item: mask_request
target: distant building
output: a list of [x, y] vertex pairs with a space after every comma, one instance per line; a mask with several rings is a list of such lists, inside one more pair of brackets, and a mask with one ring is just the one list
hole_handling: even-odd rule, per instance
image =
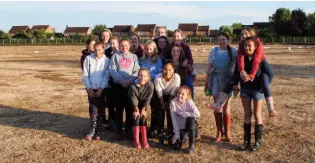
[[13, 35], [17, 32], [23, 31], [29, 33], [30, 33], [31, 30], [29, 26], [27, 25], [22, 25], [20, 26], [12, 26], [12, 27], [9, 31], [8, 33], [12, 36], [15, 36]]
[[67, 25], [65, 30], [63, 34], [64, 34], [65, 37], [74, 35], [75, 34], [79, 34], [85, 36], [90, 35], [92, 33], [92, 29], [89, 27], [70, 27]]
[[113, 32], [116, 36], [121, 37], [121, 36], [126, 37], [131, 36], [134, 31], [134, 27], [131, 25], [115, 25], [113, 28]]
[[259, 29], [268, 28], [272, 28], [272, 25], [274, 25], [270, 22], [255, 22], [253, 23], [253, 27], [255, 30]]
[[190, 37], [195, 37], [197, 33], [198, 29], [198, 23], [181, 23], [178, 25], [178, 29], [182, 30], [185, 36]]
[[201, 36], [208, 37], [210, 33], [210, 29], [209, 26], [198, 26], [197, 36]]
[[217, 36], [219, 32], [219, 30], [217, 29], [213, 29], [215, 30], [211, 30], [210, 33], [209, 37], [217, 37]]
[[156, 26], [156, 24], [138, 24], [136, 29], [136, 33], [140, 36], [139, 37], [151, 38], [154, 37]]
[[39, 30], [44, 29], [46, 33], [55, 33], [55, 29], [49, 25], [33, 25], [32, 30], [31, 28], [31, 32], [35, 30]]

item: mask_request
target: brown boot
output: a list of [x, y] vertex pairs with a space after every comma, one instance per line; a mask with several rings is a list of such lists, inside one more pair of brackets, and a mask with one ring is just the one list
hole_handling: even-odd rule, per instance
[[215, 119], [217, 130], [216, 142], [220, 142], [221, 141], [222, 133], [223, 135], [222, 128], [222, 113], [220, 113], [214, 112]]
[[231, 114], [223, 114], [224, 128], [224, 132], [227, 140], [230, 144], [232, 141], [232, 139], [230, 133], [231, 118]]

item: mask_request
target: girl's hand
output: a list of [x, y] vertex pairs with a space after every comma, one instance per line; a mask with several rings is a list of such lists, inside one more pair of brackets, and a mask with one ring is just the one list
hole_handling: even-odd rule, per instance
[[88, 90], [88, 95], [91, 97], [95, 97], [95, 93], [94, 93], [93, 89], [88, 89], [87, 92]]
[[187, 65], [187, 59], [185, 59], [182, 64], [182, 67], [186, 67]]
[[133, 117], [135, 121], [137, 118], [138, 117], [140, 117], [139, 110], [135, 110], [133, 113]]
[[140, 114], [140, 117], [146, 118], [147, 114], [145, 108], [143, 108]]
[[100, 88], [99, 88], [96, 93], [95, 95], [96, 97], [100, 97], [102, 93], [102, 89]]
[[245, 71], [241, 71], [240, 74], [241, 79], [245, 82], [249, 81], [250, 80], [249, 76]]

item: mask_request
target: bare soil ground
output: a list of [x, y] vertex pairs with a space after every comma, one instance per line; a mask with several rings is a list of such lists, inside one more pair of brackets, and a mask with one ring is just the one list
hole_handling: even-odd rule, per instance
[[258, 152], [254, 153], [237, 151], [237, 147], [242, 144], [243, 134], [242, 124], [243, 118], [243, 111], [239, 97], [233, 99], [232, 106], [232, 135], [234, 139], [232, 144], [222, 142], [218, 144], [214, 142], [215, 130], [214, 114], [204, 106], [213, 100], [204, 95], [203, 88], [207, 58], [210, 46], [192, 46], [194, 59], [197, 64], [199, 75], [195, 85], [196, 103], [201, 113], [200, 125], [202, 138], [197, 141], [197, 153], [188, 156], [184, 151], [174, 151], [165, 146], [159, 146], [156, 140], [150, 140], [151, 148], [146, 150], [136, 150], [130, 141], [113, 142], [109, 140], [114, 136], [110, 131], [105, 132], [105, 140], [100, 141], [88, 142], [83, 139], [89, 127], [87, 95], [81, 82], [81, 70], [79, 64], [79, 60], [83, 46], [20, 46], [0, 47], [0, 148], [1, 162], [315, 162], [315, 51], [315, 47], [293, 46], [290, 52], [287, 47], [274, 45], [265, 49], [268, 61], [272, 66], [275, 73], [275, 78], [271, 85], [276, 107], [280, 116], [269, 121], [265, 103], [264, 107], [264, 123], [263, 148]]

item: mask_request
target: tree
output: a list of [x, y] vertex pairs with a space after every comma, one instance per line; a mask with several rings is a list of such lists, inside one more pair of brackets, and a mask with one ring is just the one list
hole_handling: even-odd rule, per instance
[[99, 35], [103, 30], [107, 28], [108, 27], [104, 24], [98, 24], [100, 25], [95, 25], [92, 31], [92, 34], [95, 35]]
[[11, 36], [9, 34], [4, 32], [5, 31], [0, 30], [0, 39], [11, 39]]
[[71, 38], [75, 40], [79, 40], [85, 37], [80, 34], [76, 33], [72, 35]]
[[307, 28], [308, 20], [306, 15], [304, 11], [300, 9], [295, 9], [297, 10], [293, 10], [291, 14], [292, 33], [295, 36], [306, 36], [307, 34]]
[[223, 32], [227, 34], [232, 37], [233, 33], [233, 30], [231, 26], [222, 26], [219, 28], [219, 32]]
[[55, 34], [56, 33], [46, 33], [47, 35], [47, 39], [54, 39], [56, 37]]
[[25, 39], [31, 39], [31, 35], [28, 33], [24, 31], [18, 31], [20, 32], [16, 32], [14, 35], [14, 38]]
[[240, 23], [233, 23], [231, 26], [233, 30], [238, 29], [242, 29], [242, 25], [244, 24]]
[[307, 28], [308, 26], [308, 32], [309, 36], [315, 36], [315, 12], [313, 13], [308, 14], [307, 20], [308, 18], [308, 23]]
[[269, 41], [269, 42], [273, 40], [271, 39], [275, 37], [278, 35], [274, 32], [273, 28], [269, 27], [271, 28], [266, 28], [258, 29], [257, 32], [258, 37], [265, 39], [263, 40], [265, 41]]
[[290, 9], [284, 8], [278, 8], [275, 13], [270, 17], [269, 16], [269, 21], [273, 23], [274, 27], [274, 30], [277, 34], [282, 35], [290, 35], [291, 31], [291, 21], [290, 23], [291, 18], [291, 14]]
[[47, 32], [46, 34], [45, 29], [39, 29], [41, 30], [36, 30], [32, 31], [32, 34], [33, 38], [40, 39], [46, 39], [47, 37]]

